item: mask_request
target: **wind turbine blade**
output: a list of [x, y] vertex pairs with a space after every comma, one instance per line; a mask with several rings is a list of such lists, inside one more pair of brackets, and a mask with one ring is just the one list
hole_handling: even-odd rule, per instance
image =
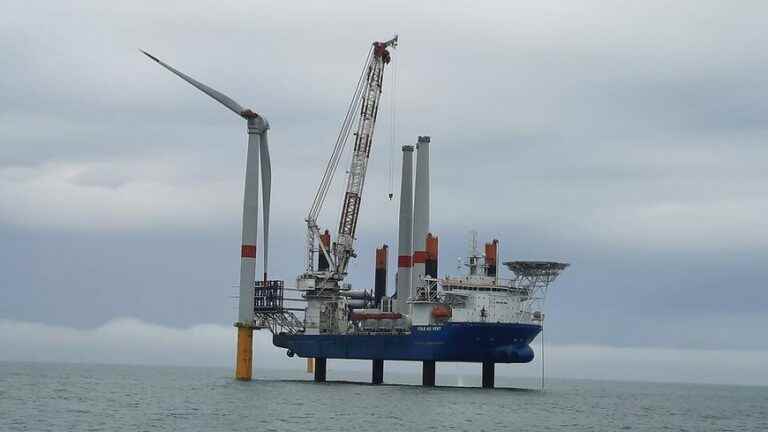
[[263, 252], [264, 262], [264, 273], [267, 274], [268, 265], [269, 247], [268, 249], [269, 231], [270, 203], [271, 189], [271, 164], [268, 146], [267, 130], [265, 129], [261, 136], [260, 154], [263, 201], [263, 223], [264, 234], [263, 238], [264, 246]]
[[245, 109], [232, 99], [225, 95], [201, 83], [179, 71], [167, 64], [150, 54], [142, 50], [139, 50], [145, 55], [192, 85], [219, 102], [240, 116]]

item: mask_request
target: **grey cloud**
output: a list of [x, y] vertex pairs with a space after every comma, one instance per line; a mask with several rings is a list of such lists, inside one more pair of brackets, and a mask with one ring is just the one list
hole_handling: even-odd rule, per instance
[[[204, 322], [226, 324], [234, 317], [229, 299], [236, 276], [245, 133], [239, 120], [142, 56], [136, 48], [144, 48], [187, 73], [268, 115], [272, 126], [274, 274], [289, 281], [302, 269], [303, 216], [311, 200], [370, 40], [401, 32], [401, 45], [396, 53], [398, 136], [392, 140], [388, 105], [393, 83], [387, 80], [360, 223], [360, 258], [350, 279], [358, 287], [369, 287], [373, 246], [394, 239], [396, 203], [388, 200], [390, 156], [398, 173], [399, 147], [426, 133], [433, 136], [433, 229], [441, 236], [441, 271], [452, 271], [455, 257], [464, 254], [466, 229], [475, 228], [501, 239], [509, 257], [563, 259], [574, 263], [551, 293], [548, 335], [557, 343], [704, 348], [766, 349], [758, 330], [766, 326], [763, 264], [768, 258], [764, 171], [768, 88], [762, 2], [741, 2], [739, 8], [716, 1], [607, 5], [603, 2], [537, 4], [498, 2], [492, 6], [468, 8], [443, 2], [379, 4], [312, 5], [185, 2], [184, 8], [165, 8], [150, 2], [110, 4], [99, 2], [29, 4], [16, 2], [0, 18], [0, 55], [6, 60], [0, 82], [0, 250], [0, 317], [90, 328], [122, 315], [179, 327]], [[335, 226], [341, 180], [332, 192], [321, 224]]]

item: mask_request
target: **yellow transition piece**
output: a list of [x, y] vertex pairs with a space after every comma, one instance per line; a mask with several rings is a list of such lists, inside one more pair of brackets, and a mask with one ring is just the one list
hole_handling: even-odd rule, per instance
[[236, 363], [235, 378], [239, 380], [248, 381], [252, 379], [252, 372], [253, 328], [249, 327], [241, 327], [237, 327], [238, 331], [237, 344]]

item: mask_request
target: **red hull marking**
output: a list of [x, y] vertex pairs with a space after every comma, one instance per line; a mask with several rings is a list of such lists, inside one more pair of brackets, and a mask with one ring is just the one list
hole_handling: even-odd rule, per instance
[[426, 259], [426, 251], [418, 251], [414, 252], [414, 263], [418, 264], [423, 263], [425, 263]]

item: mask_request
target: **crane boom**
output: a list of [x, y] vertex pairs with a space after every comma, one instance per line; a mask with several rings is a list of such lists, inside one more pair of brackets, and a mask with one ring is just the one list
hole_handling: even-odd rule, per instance
[[[329, 162], [306, 220], [308, 226], [307, 237], [307, 272], [313, 272], [313, 253], [318, 250], [328, 258], [334, 279], [340, 280], [344, 277], [350, 258], [356, 256], [354, 250], [355, 233], [361, 204], [361, 200], [381, 94], [384, 68], [390, 61], [390, 54], [387, 48], [397, 46], [398, 36], [384, 42], [374, 42], [351, 102]], [[334, 174], [355, 122], [357, 119], [351, 166], [348, 172], [346, 188], [336, 240], [330, 251], [320, 242], [318, 249], [314, 246], [319, 235], [317, 220]], [[359, 108], [359, 116], [354, 117]]]
[[383, 73], [385, 64], [389, 63], [390, 58], [386, 43], [376, 42], [374, 46], [374, 51], [368, 68], [366, 88], [363, 93], [363, 98], [350, 168], [347, 180], [347, 185], [339, 224], [335, 254], [337, 262], [337, 272], [342, 274], [346, 272], [346, 268], [349, 260], [354, 254], [354, 239], [360, 208], [361, 200], [372, 142], [374, 129], [378, 111], [382, 87]]

